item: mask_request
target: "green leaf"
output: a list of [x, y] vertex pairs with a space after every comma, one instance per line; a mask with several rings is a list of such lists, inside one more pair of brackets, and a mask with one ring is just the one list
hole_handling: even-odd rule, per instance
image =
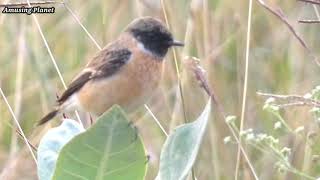
[[69, 119], [64, 119], [63, 123], [59, 126], [55, 128], [50, 129], [42, 138], [39, 145], [37, 153], [38, 165], [38, 175], [40, 180], [49, 180], [52, 178], [54, 171], [58, 155], [63, 146], [68, 142], [75, 136], [80, 133], [84, 131], [84, 128], [80, 124], [73, 120]]
[[204, 110], [197, 120], [193, 122], [182, 125], [175, 129], [168, 137], [162, 149], [160, 160], [160, 167], [156, 180], [184, 180], [187, 176], [191, 169], [196, 159], [198, 152], [208, 121], [211, 108], [211, 99], [207, 104]]
[[100, 117], [95, 124], [84, 133], [77, 136], [64, 146], [59, 155], [55, 172], [52, 180], [129, 180], [140, 180], [144, 179], [146, 171], [146, 163], [147, 159], [145, 153], [144, 147], [140, 138], [137, 133], [136, 129], [129, 123], [124, 113], [119, 106], [114, 106]]

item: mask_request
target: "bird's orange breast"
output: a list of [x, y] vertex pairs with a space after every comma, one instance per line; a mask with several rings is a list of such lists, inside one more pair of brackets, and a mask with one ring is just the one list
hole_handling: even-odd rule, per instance
[[84, 85], [77, 94], [81, 106], [84, 110], [94, 114], [99, 115], [103, 113], [113, 105], [118, 104], [126, 110], [131, 111], [135, 109], [149, 98], [158, 86], [161, 79], [162, 65], [162, 60], [156, 59], [151, 55], [143, 52], [137, 48], [132, 48], [133, 53], [131, 58], [126, 65], [125, 65], [115, 74], [113, 76], [90, 81]]

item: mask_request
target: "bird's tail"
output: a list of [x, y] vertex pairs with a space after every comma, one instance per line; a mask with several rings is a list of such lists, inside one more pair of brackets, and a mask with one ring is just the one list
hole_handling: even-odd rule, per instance
[[57, 107], [56, 109], [50, 112], [41, 119], [37, 124], [39, 126], [44, 124], [52, 119], [57, 115], [59, 114], [59, 110]]

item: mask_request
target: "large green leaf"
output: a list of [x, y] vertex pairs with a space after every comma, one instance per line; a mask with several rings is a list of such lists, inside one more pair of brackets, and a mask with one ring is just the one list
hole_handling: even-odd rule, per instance
[[84, 127], [75, 121], [70, 119], [64, 119], [64, 120], [60, 126], [50, 129], [42, 138], [39, 145], [37, 153], [38, 165], [37, 167], [38, 171], [38, 176], [40, 180], [49, 180], [52, 178], [54, 171], [58, 155], [63, 146], [68, 142], [75, 136], [80, 133], [84, 131]]
[[69, 143], [64, 146], [59, 155], [55, 172], [52, 180], [134, 180], [140, 180], [144, 179], [146, 171], [146, 157], [144, 147], [140, 138], [137, 133], [136, 129], [130, 124], [122, 110], [117, 106], [115, 106], [100, 117], [95, 124], [84, 133], [80, 134], [71, 140]]
[[207, 124], [209, 117], [211, 106], [211, 101], [209, 101], [206, 106], [204, 110], [197, 120], [191, 123], [186, 124], [182, 125], [177, 128], [170, 134], [165, 143], [162, 149], [160, 160], [160, 167], [158, 175], [156, 179], [159, 180], [184, 180], [187, 176], [191, 169], [194, 163], [197, 156], [198, 152]]

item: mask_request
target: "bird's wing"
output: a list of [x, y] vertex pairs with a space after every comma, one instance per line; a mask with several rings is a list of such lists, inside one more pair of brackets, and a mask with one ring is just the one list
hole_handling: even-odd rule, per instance
[[79, 90], [89, 81], [93, 79], [105, 78], [109, 77], [113, 75], [120, 70], [122, 66], [126, 64], [126, 62], [130, 59], [131, 53], [131, 51], [127, 48], [118, 48], [120, 47], [115, 48], [112, 43], [110, 46], [108, 46], [98, 53], [98, 55], [91, 61], [87, 64], [86, 69], [75, 78], [70, 84], [67, 89], [61, 96], [58, 100], [59, 105], [63, 104], [69, 97]]

